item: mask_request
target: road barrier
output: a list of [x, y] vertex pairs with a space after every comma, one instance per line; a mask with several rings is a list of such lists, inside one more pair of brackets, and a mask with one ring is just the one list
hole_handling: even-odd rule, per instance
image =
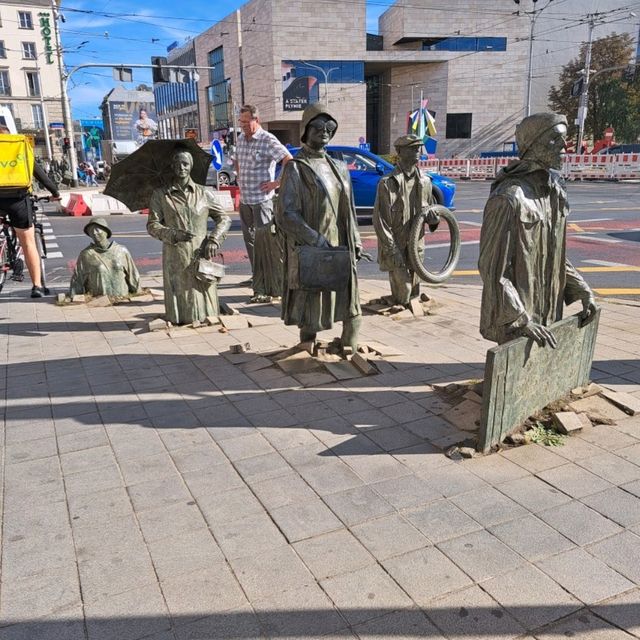
[[[640, 179], [640, 153], [632, 154], [569, 154], [565, 156], [562, 174], [568, 180], [621, 180]], [[459, 158], [441, 159], [431, 159], [419, 162], [422, 170], [436, 172], [447, 177], [465, 180], [493, 180], [499, 171], [518, 158], [514, 157], [501, 157], [499, 158], [479, 158], [463, 159]]]

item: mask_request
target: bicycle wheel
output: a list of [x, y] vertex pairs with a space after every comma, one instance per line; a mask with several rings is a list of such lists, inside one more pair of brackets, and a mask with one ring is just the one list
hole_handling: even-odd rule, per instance
[[44, 241], [42, 225], [36, 225], [35, 234], [35, 240], [40, 262], [42, 289], [47, 296], [50, 292], [46, 284], [46, 272], [45, 268], [46, 248]]
[[10, 267], [8, 258], [7, 243], [3, 237], [0, 241], [0, 292], [3, 287], [6, 280], [7, 273]]
[[[433, 205], [414, 218], [410, 231], [408, 256], [411, 267], [420, 278], [427, 283], [436, 284], [442, 283], [450, 277], [458, 263], [460, 251], [460, 231], [456, 220], [452, 212], [442, 205]], [[449, 235], [449, 251], [443, 267], [439, 270], [427, 269], [423, 261], [423, 255], [428, 247], [424, 248], [424, 236], [429, 229], [425, 229], [427, 214], [431, 211], [435, 213], [440, 217], [439, 231], [443, 221], [447, 224]]]

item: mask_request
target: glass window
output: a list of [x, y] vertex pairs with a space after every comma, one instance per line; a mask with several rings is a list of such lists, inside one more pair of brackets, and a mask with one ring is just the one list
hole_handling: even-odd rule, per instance
[[441, 51], [506, 51], [506, 45], [507, 39], [504, 37], [457, 37], [441, 38], [428, 38], [422, 41], [422, 50]]
[[446, 139], [452, 139], [471, 138], [472, 122], [472, 113], [463, 113], [461, 114], [447, 114], [446, 125]]
[[0, 41], [0, 58], [6, 58], [6, 52], [5, 45], [4, 41]]
[[27, 86], [27, 91], [29, 96], [40, 96], [40, 87], [39, 76], [38, 72], [28, 71], [26, 72]]
[[369, 158], [358, 153], [342, 151], [342, 160], [346, 163], [349, 170], [377, 172], [375, 162]]
[[11, 90], [8, 70], [0, 70], [0, 95], [11, 96]]
[[22, 42], [22, 53], [23, 59], [27, 59], [36, 60], [36, 46], [34, 42]]
[[18, 11], [18, 20], [20, 29], [33, 29], [33, 25], [32, 16], [31, 12], [23, 11]]
[[35, 129], [40, 129], [44, 128], [44, 119], [41, 105], [37, 104], [33, 104], [35, 105], [31, 105], [33, 123]]
[[284, 63], [292, 66], [286, 79], [305, 77], [316, 77], [319, 83], [323, 83], [326, 81], [330, 84], [347, 84], [364, 82], [364, 62], [356, 60], [351, 61], [331, 60], [285, 60]]

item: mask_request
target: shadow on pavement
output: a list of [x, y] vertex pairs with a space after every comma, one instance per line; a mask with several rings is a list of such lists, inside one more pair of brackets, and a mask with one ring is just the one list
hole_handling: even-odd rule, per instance
[[[527, 630], [539, 637], [571, 637], [592, 638], [620, 633], [619, 627], [637, 630], [640, 623], [640, 606], [636, 603], [603, 604], [576, 611], [580, 605], [558, 604], [501, 607], [497, 605], [463, 607], [465, 601], [460, 599], [460, 606], [426, 606], [421, 609], [367, 608], [280, 608], [268, 603], [256, 604], [254, 612], [248, 609], [205, 616], [163, 615], [112, 617], [85, 616], [89, 640], [107, 640], [148, 638], [152, 640], [218, 640], [271, 638], [310, 639], [323, 637], [344, 639], [405, 638], [481, 637], [508, 638], [525, 635]], [[52, 640], [56, 639], [79, 640], [86, 638], [83, 619], [60, 619], [54, 620], [32, 620], [20, 621], [0, 630], [2, 640]], [[298, 600], [291, 591], [288, 600]], [[454, 594], [444, 598], [457, 599]], [[278, 601], [277, 593], [272, 600]]]

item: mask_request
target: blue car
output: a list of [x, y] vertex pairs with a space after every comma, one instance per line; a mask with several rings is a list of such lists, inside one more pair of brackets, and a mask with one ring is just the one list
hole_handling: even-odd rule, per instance
[[[349, 170], [353, 187], [356, 207], [360, 209], [372, 209], [375, 201], [377, 186], [381, 177], [389, 173], [394, 169], [393, 165], [373, 153], [356, 147], [342, 146], [327, 146], [327, 152], [331, 157], [346, 163]], [[440, 204], [450, 209], [454, 209], [454, 200], [456, 188], [455, 182], [436, 173], [425, 172], [431, 177], [435, 199]], [[299, 149], [298, 147], [290, 149], [291, 154], [295, 156]]]

